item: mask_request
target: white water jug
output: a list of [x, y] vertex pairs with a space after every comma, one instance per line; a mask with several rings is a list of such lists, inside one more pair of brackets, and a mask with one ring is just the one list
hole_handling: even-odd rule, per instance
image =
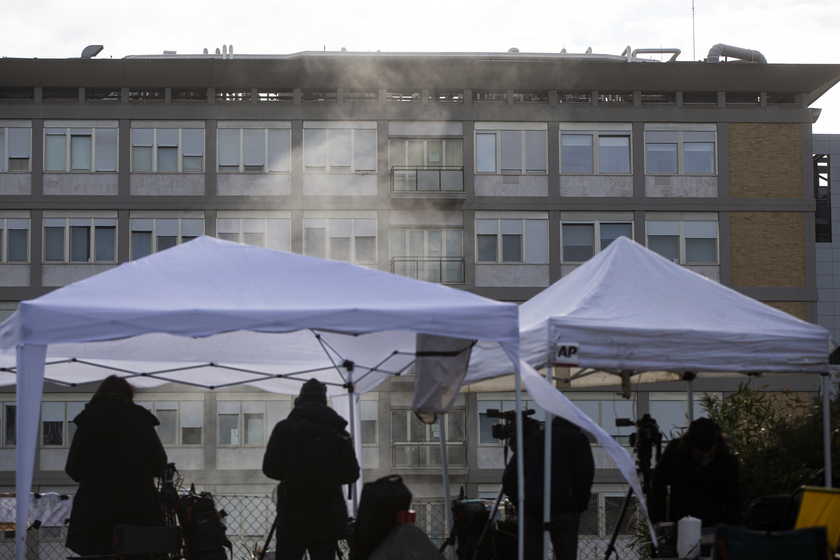
[[692, 558], [700, 556], [701, 520], [688, 516], [679, 520], [678, 524], [677, 539], [677, 552], [679, 557], [684, 558]]

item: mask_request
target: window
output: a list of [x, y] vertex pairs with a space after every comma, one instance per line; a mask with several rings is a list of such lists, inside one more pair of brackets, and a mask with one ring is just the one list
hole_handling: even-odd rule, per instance
[[[16, 403], [13, 399], [11, 402], [4, 402], [0, 403], [1, 410], [0, 411], [0, 439], [3, 447], [16, 447]], [[9, 394], [5, 396], [14, 399], [14, 394]]]
[[286, 251], [291, 251], [291, 227], [290, 212], [284, 212], [272, 213], [217, 211], [217, 238], [240, 243], [261, 247]]
[[[637, 418], [635, 400], [626, 400], [619, 397], [611, 398], [595, 393], [586, 394], [578, 393], [570, 393], [570, 400], [591, 419], [600, 426], [619, 443], [623, 445], [629, 445], [629, 435], [635, 432], [635, 426], [623, 427], [616, 426], [616, 419], [629, 419], [635, 422]], [[587, 434], [593, 444], [597, 442], [591, 434]]]
[[358, 263], [376, 263], [376, 226], [375, 211], [369, 217], [359, 218], [318, 218], [312, 217], [304, 219], [304, 254], [316, 257]]
[[116, 212], [90, 212], [97, 217], [82, 217], [76, 214], [71, 217], [60, 211], [44, 211], [44, 249], [43, 254], [44, 262], [84, 263], [101, 262], [116, 262], [116, 233], [117, 221]]
[[304, 122], [304, 172], [309, 173], [376, 173], [377, 148], [376, 122]]
[[605, 249], [617, 238], [623, 236], [633, 240], [633, 230], [632, 213], [602, 213], [594, 214], [570, 212], [561, 212], [562, 262], [583, 262]]
[[[17, 309], [19, 304], [16, 302], [4, 302], [0, 301], [0, 323], [12, 316]], [[2, 414], [1, 410], [0, 414]]]
[[[156, 252], [166, 249], [195, 238], [204, 234], [204, 222], [203, 217], [163, 217], [157, 218], [147, 217], [141, 212], [133, 213], [130, 221], [131, 233], [131, 259], [135, 260]], [[203, 216], [203, 212], [196, 212], [195, 216]]]
[[647, 124], [645, 128], [646, 174], [695, 175], [711, 175], [716, 173], [716, 125], [689, 125]]
[[160, 441], [165, 446], [203, 446], [203, 411], [204, 405], [203, 401], [166, 401], [144, 402], [139, 401], [135, 404], [143, 406], [149, 410], [156, 416], [160, 423], [157, 430]]
[[[649, 397], [649, 412], [651, 416], [657, 423], [663, 435], [663, 440], [668, 441], [680, 437], [687, 428], [688, 424], [688, 407], [687, 392], [650, 392]], [[694, 393], [694, 414], [696, 419], [700, 414], [702, 400], [707, 396], [715, 396], [722, 399], [722, 393]]]
[[509, 214], [505, 217], [497, 217], [492, 212], [476, 212], [476, 248], [477, 262], [546, 264], [548, 263], [548, 217], [547, 213], [540, 217], [526, 218]]
[[265, 126], [261, 128], [244, 126], [248, 123], [232, 122], [220, 122], [218, 132], [218, 171], [229, 173], [262, 173], [277, 172], [288, 173], [291, 169], [291, 138], [290, 123], [272, 123], [271, 127]]
[[[579, 535], [602, 537], [610, 537], [621, 514], [621, 510], [626, 496], [626, 491], [620, 491], [617, 487], [612, 492], [592, 492], [587, 510], [581, 513], [579, 525]], [[638, 501], [635, 496], [631, 500], [625, 513], [618, 534], [626, 536], [631, 536], [635, 534], [635, 526], [641, 511]], [[618, 485], [607, 485], [614, 487]]]
[[547, 125], [543, 123], [475, 123], [476, 173], [511, 174], [547, 174]]
[[[378, 400], [361, 400], [360, 403], [361, 439], [362, 445], [378, 445]], [[363, 395], [363, 399], [367, 398]]]
[[631, 174], [631, 125], [608, 125], [565, 123], [561, 125], [560, 139], [561, 155], [561, 174]]
[[[511, 394], [500, 396], [496, 399], [490, 394], [480, 396], [478, 401], [479, 423], [479, 444], [496, 445], [506, 445], [510, 440], [501, 440], [493, 437], [493, 425], [505, 423], [500, 418], [488, 416], [487, 411], [494, 410], [501, 412], [508, 412], [516, 410], [515, 403], [515, 396]], [[537, 412], [530, 417], [539, 421], [544, 421], [545, 413], [530, 400], [523, 398], [522, 401], [523, 410], [533, 409]], [[488, 397], [491, 400], [483, 400]]]
[[436, 283], [464, 283], [463, 229], [390, 229], [390, 245], [391, 273]]
[[161, 127], [154, 127], [158, 123], [132, 122], [131, 140], [132, 144], [132, 172], [159, 172], [163, 173], [186, 172], [203, 172], [204, 137], [203, 122], [195, 127], [185, 128], [166, 128], [163, 122]]
[[[425, 424], [410, 410], [391, 410], [391, 440], [393, 452], [393, 467], [398, 468], [425, 467], [437, 467], [441, 465], [440, 448], [440, 429], [438, 423]], [[454, 467], [466, 467], [466, 451], [465, 410], [452, 409], [444, 418], [446, 433], [448, 465]]]
[[31, 146], [31, 121], [0, 121], [0, 172], [31, 172], [30, 162]]
[[0, 263], [26, 263], [29, 259], [29, 231], [30, 223], [28, 211], [4, 211], [0, 210]]
[[390, 139], [389, 144], [389, 158], [394, 191], [463, 191], [462, 139]]
[[265, 446], [276, 423], [287, 417], [291, 409], [291, 400], [265, 401], [217, 401], [218, 446]]
[[646, 224], [647, 248], [678, 264], [718, 264], [718, 228], [717, 215], [712, 213], [686, 214], [682, 216], [652, 213], [648, 213]]
[[41, 447], [69, 447], [76, 430], [76, 425], [71, 421], [85, 408], [86, 402], [63, 402], [48, 401], [42, 402], [41, 411]]
[[84, 122], [72, 123], [61, 121], [45, 121], [44, 172], [116, 172], [118, 161], [118, 123], [114, 121], [109, 123], [88, 123]]

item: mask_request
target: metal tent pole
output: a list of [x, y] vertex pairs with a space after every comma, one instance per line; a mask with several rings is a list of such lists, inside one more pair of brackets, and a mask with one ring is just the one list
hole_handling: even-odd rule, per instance
[[824, 454], [824, 486], [828, 488], [832, 487], [832, 469], [830, 439], [830, 412], [829, 377], [829, 373], [821, 373], [821, 385], [823, 404], [823, 432]]
[[[552, 454], [552, 416], [550, 412], [545, 411], [545, 418], [544, 441], [545, 450], [544, 461], [544, 485], [543, 498], [544, 502], [543, 513], [544, 526], [543, 527], [543, 560], [548, 560], [549, 556], [549, 530], [551, 519], [551, 476]], [[553, 387], [553, 366], [549, 363], [546, 369], [546, 379]]]
[[[445, 510], [445, 518], [448, 536], [452, 534], [453, 522], [450, 502], [451, 498], [448, 469], [448, 456], [446, 446], [446, 434], [444, 416], [439, 414], [438, 418], [439, 432], [439, 437], [441, 449], [441, 462], [443, 473], [444, 496]], [[454, 547], [450, 542], [449, 551], [450, 558], [454, 558]]]
[[516, 414], [517, 419], [516, 424], [516, 445], [517, 491], [518, 495], [517, 506], [518, 525], [517, 556], [518, 560], [524, 560], [524, 448], [522, 402], [521, 375], [518, 367], [515, 372], [515, 392]]

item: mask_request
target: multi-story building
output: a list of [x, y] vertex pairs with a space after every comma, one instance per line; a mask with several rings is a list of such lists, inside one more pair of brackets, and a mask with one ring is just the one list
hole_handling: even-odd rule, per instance
[[[113, 60], [0, 59], [0, 318], [8, 317], [20, 301], [202, 235], [339, 260], [439, 283], [505, 301], [524, 302], [624, 235], [700, 274], [803, 319], [828, 325], [818, 266], [825, 252], [817, 243], [812, 127], [819, 111], [809, 107], [840, 79], [840, 65], [772, 64], [711, 56], [704, 62], [643, 60], [626, 51], [623, 56], [507, 52], [479, 54], [309, 53], [286, 56], [206, 55], [136, 56]], [[259, 472], [267, 433], [277, 420], [289, 413], [292, 398], [247, 389], [202, 392], [183, 387], [164, 387], [138, 396], [162, 420], [159, 433], [171, 458], [187, 480], [218, 495], [269, 495], [273, 484]], [[363, 473], [367, 480], [398, 472], [414, 493], [422, 524], [439, 535], [443, 502], [437, 427], [421, 424], [411, 412], [411, 378], [397, 378], [362, 398]], [[503, 379], [464, 392], [447, 418], [451, 486], [473, 496], [493, 497], [500, 485], [504, 447], [491, 434], [487, 409], [512, 407], [512, 382]], [[652, 413], [668, 436], [685, 425], [685, 394], [681, 384], [640, 387], [629, 401], [615, 395], [614, 389], [571, 392], [569, 397], [609, 432], [626, 440], [631, 428], [616, 428], [614, 419]], [[74, 425], [69, 421], [82, 409], [94, 389], [47, 386], [43, 406], [34, 490], [73, 493], [70, 479], [62, 472]], [[608, 535], [627, 487], [599, 446], [594, 448], [599, 469], [585, 534], [593, 537]], [[14, 388], [2, 388], [0, 417], [0, 489], [14, 490]], [[814, 393], [819, 381], [806, 376], [766, 382], [767, 387]], [[723, 396], [741, 379], [694, 381], [697, 398], [708, 392]], [[233, 534], [248, 534], [236, 510], [229, 505]], [[249, 510], [263, 534], [269, 509]], [[744, 59], [743, 49], [722, 50]]]

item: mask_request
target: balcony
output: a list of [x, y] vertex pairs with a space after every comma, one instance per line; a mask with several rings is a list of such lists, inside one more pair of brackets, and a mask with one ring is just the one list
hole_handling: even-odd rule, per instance
[[411, 278], [435, 283], [450, 284], [464, 283], [464, 275], [465, 261], [464, 257], [440, 257], [436, 258], [422, 257], [396, 257], [391, 259], [390, 271], [395, 274]]
[[394, 166], [391, 170], [391, 193], [415, 192], [424, 193], [440, 193], [463, 192], [463, 167]]

